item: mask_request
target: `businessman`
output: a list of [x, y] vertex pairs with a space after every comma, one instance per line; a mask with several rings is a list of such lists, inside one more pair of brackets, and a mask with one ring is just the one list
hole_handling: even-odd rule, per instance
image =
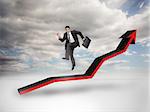
[[62, 39], [61, 37], [58, 32], [57, 35], [60, 41], [63, 42], [65, 41], [65, 57], [64, 57], [61, 59], [69, 60], [69, 56], [70, 57], [72, 64], [72, 70], [73, 70], [76, 64], [75, 65], [75, 60], [73, 55], [74, 51], [74, 50], [76, 47], [80, 47], [79, 41], [77, 35], [79, 35], [83, 40], [84, 38], [84, 37], [80, 31], [72, 30], [71, 30], [70, 26], [66, 26], [65, 28], [66, 32], [65, 31], [64, 35]]

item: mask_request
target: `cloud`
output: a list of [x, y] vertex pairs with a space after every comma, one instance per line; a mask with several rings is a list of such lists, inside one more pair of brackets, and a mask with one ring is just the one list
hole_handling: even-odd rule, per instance
[[150, 37], [148, 38], [144, 38], [139, 41], [140, 42], [142, 46], [146, 47], [150, 47]]
[[146, 58], [150, 58], [150, 54], [142, 54], [140, 55]]
[[[116, 69], [117, 71], [120, 70], [122, 70], [122, 73], [124, 71], [125, 72], [127, 70], [131, 70], [135, 69], [135, 67], [130, 65], [130, 61], [129, 60], [120, 59], [116, 60], [109, 60], [105, 62], [104, 66], [105, 66], [104, 70], [108, 72], [110, 72], [110, 70], [113, 74], [112, 69], [114, 72], [114, 74]], [[109, 70], [108, 68], [109, 66]]]
[[126, 51], [123, 55], [124, 55], [128, 56], [137, 55], [137, 52], [135, 51], [128, 51], [130, 50]]
[[117, 9], [121, 8], [123, 4], [127, 2], [129, 0], [113, 0], [115, 1], [109, 0], [100, 0], [98, 1], [103, 2], [110, 8], [117, 8]]
[[[92, 40], [92, 42], [88, 52], [98, 55], [114, 50], [119, 42], [118, 37], [119, 37], [128, 30], [137, 29], [137, 41], [138, 41], [149, 36], [148, 29], [149, 29], [148, 22], [149, 8], [145, 9], [142, 13], [129, 17], [127, 17], [126, 13], [119, 8], [127, 1], [119, 0], [114, 1], [108, 0], [109, 1], [95, 0], [79, 0], [81, 1], [65, 0], [62, 1], [58, 0], [44, 0], [40, 1], [32, 0], [1, 0], [0, 3], [1, 11], [0, 26], [1, 28], [0, 47], [9, 46], [8, 49], [11, 48], [20, 49], [22, 52], [18, 56], [22, 63], [26, 62], [26, 60], [31, 58], [32, 62], [33, 62], [34, 66], [39, 66], [40, 64], [43, 66], [47, 64], [47, 61], [54, 59], [54, 58], [59, 59], [63, 56], [59, 55], [64, 52], [63, 44], [58, 41], [56, 37], [56, 33], [60, 31], [63, 35], [64, 30], [64, 26], [69, 25], [74, 29], [82, 31], [84, 35], [89, 36]], [[24, 67], [24, 64], [20, 65], [20, 66]]]
[[139, 7], [140, 8], [142, 8], [144, 6], [144, 2], [142, 2]]
[[108, 62], [107, 60], [105, 64], [108, 65], [112, 65], [125, 63], [130, 63], [126, 60], [108, 60]]

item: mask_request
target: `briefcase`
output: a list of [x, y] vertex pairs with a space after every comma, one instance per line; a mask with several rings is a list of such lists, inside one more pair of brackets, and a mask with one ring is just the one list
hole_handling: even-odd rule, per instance
[[83, 39], [83, 44], [82, 45], [86, 48], [88, 48], [90, 44], [91, 40], [91, 39], [86, 36], [84, 40]]

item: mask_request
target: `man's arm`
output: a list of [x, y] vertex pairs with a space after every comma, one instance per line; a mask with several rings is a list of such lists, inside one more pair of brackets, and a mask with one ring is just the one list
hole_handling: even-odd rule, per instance
[[61, 37], [57, 32], [57, 35], [60, 41], [63, 42], [64, 42], [65, 39], [66, 41], [65, 33], [62, 39]]
[[84, 38], [83, 34], [79, 31], [75, 31], [76, 33], [76, 34], [80, 35], [80, 36], [83, 40]]

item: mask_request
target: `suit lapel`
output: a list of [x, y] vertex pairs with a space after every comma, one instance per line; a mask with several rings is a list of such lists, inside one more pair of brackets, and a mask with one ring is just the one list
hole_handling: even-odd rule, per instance
[[72, 32], [71, 30], [72, 37], [73, 35], [74, 40], [76, 40], [76, 35], [73, 30]]

